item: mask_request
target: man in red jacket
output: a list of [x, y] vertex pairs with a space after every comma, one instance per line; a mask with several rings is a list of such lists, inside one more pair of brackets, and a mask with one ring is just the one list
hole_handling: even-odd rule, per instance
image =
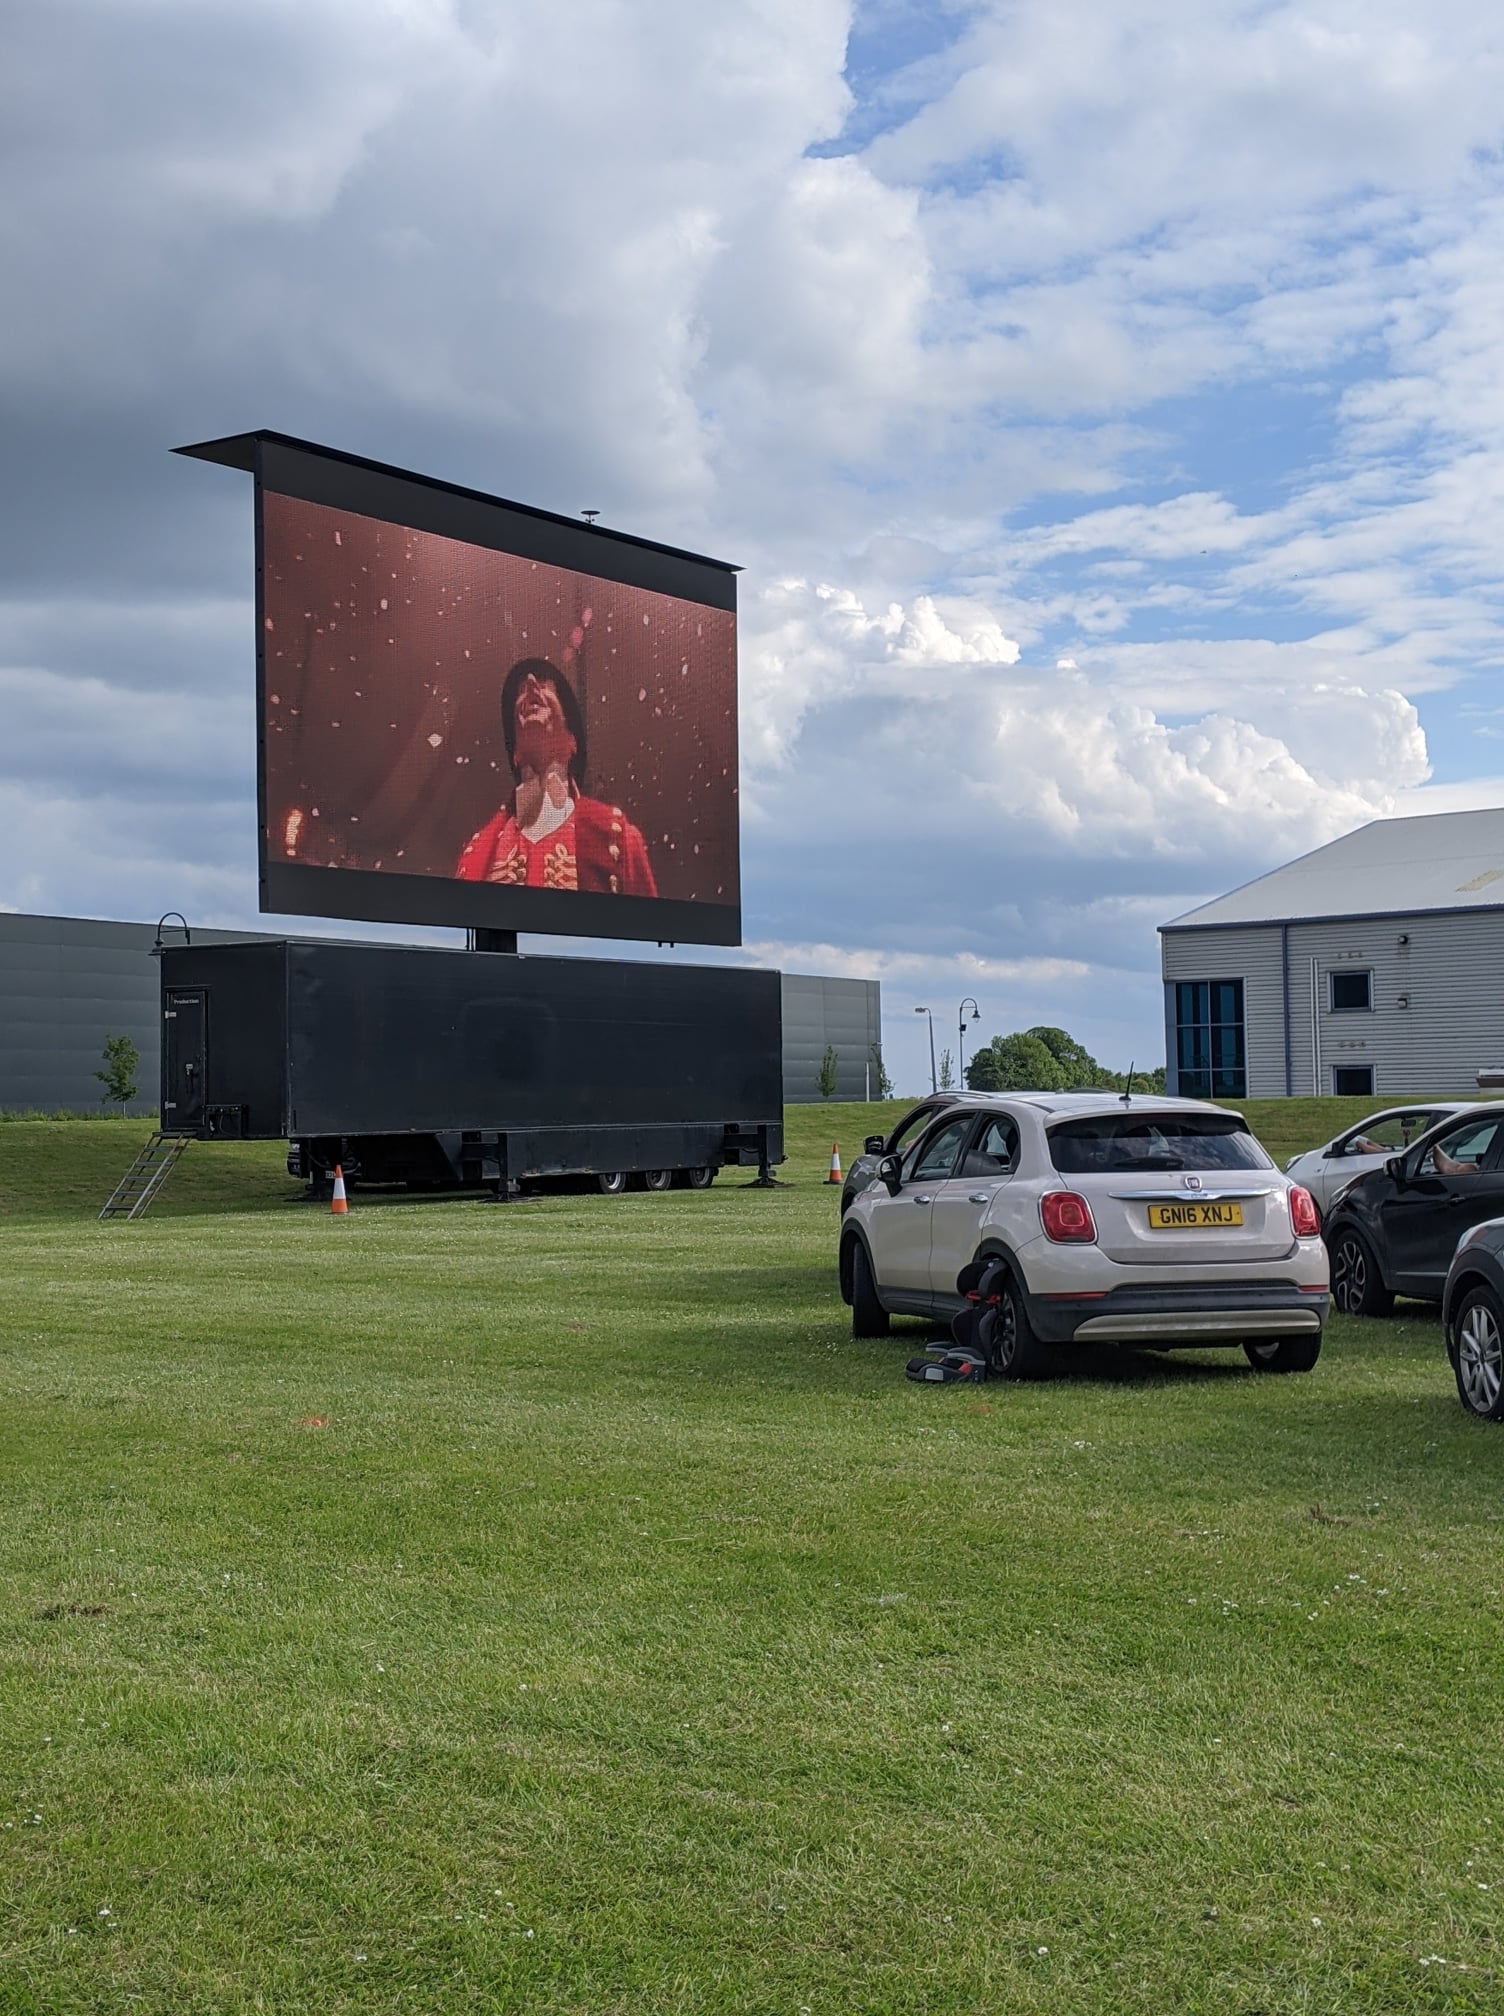
[[514, 799], [465, 845], [455, 869], [456, 878], [504, 885], [654, 897], [658, 894], [643, 836], [619, 808], [584, 795], [580, 788], [585, 756], [584, 724], [574, 692], [560, 671], [545, 659], [524, 659], [511, 668], [501, 692], [501, 717], [508, 757], [517, 783]]

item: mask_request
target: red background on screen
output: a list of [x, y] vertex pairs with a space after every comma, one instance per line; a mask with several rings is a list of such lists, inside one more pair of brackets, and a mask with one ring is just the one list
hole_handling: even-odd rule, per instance
[[739, 903], [735, 617], [732, 613], [268, 492], [262, 498], [266, 817], [268, 858], [317, 866], [450, 877], [466, 841], [511, 799], [515, 785], [502, 732], [498, 695], [509, 668], [522, 657], [541, 657], [558, 666], [575, 691], [586, 725], [585, 794], [619, 806], [644, 835], [661, 898]]

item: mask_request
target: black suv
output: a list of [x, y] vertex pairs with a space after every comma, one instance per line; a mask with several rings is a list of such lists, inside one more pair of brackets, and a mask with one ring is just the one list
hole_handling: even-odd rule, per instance
[[1463, 1234], [1483, 1221], [1504, 1215], [1504, 1104], [1486, 1104], [1450, 1116], [1379, 1168], [1360, 1178], [1335, 1199], [1322, 1230], [1331, 1260], [1331, 1286], [1334, 1305], [1343, 1314], [1374, 1317], [1390, 1313], [1396, 1293], [1441, 1303], [1451, 1262]]

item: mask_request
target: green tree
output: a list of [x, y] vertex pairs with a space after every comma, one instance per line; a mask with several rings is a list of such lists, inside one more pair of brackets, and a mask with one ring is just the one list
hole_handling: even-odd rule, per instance
[[103, 1051], [103, 1067], [93, 1074], [104, 1088], [100, 1103], [119, 1103], [123, 1114], [126, 1106], [139, 1095], [137, 1078], [141, 1062], [138, 1048], [130, 1037], [106, 1034]]
[[[1132, 1076], [1132, 1090], [1135, 1094], [1154, 1095], [1164, 1095], [1167, 1090], [1167, 1068], [1161, 1065], [1149, 1070], [1134, 1068]], [[1126, 1087], [1128, 1080], [1128, 1073], [1118, 1075], [1115, 1081], [1119, 1089]]]
[[876, 1099], [885, 1100], [894, 1097], [893, 1083], [885, 1068], [881, 1044], [874, 1044], [871, 1049], [872, 1071], [871, 1080], [873, 1095]]
[[947, 1048], [942, 1050], [939, 1062], [937, 1077], [939, 1090], [948, 1091], [955, 1087], [954, 1064], [951, 1051]]
[[975, 1052], [966, 1069], [967, 1082], [971, 1089], [979, 1091], [1001, 1091], [1024, 1090], [1057, 1091], [1066, 1089], [1060, 1065], [1051, 1051], [1035, 1034], [1015, 1033], [998, 1037]]
[[815, 1086], [821, 1097], [828, 1100], [833, 1097], [837, 1088], [837, 1056], [834, 1047], [827, 1044], [824, 1051], [819, 1069], [815, 1079]]
[[[1127, 1083], [1127, 1073], [1114, 1071], [1102, 1065], [1067, 1031], [1050, 1025], [1037, 1025], [1026, 1031], [998, 1037], [976, 1051], [966, 1070], [966, 1081], [973, 1090], [1122, 1091]], [[1150, 1070], [1134, 1069], [1133, 1090], [1148, 1095], [1165, 1093], [1167, 1070], [1162, 1064]]]
[[1113, 1074], [1105, 1070], [1082, 1045], [1061, 1028], [1038, 1024], [1025, 1032], [1027, 1036], [1037, 1039], [1053, 1056], [1060, 1070], [1062, 1081], [1060, 1089], [1068, 1090], [1105, 1088], [1110, 1089]]

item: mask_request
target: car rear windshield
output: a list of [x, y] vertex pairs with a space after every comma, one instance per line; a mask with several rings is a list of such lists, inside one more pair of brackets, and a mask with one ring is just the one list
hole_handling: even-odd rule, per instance
[[1228, 1114], [1123, 1112], [1069, 1120], [1048, 1130], [1054, 1168], [1064, 1176], [1142, 1171], [1267, 1169], [1272, 1166], [1239, 1117]]

